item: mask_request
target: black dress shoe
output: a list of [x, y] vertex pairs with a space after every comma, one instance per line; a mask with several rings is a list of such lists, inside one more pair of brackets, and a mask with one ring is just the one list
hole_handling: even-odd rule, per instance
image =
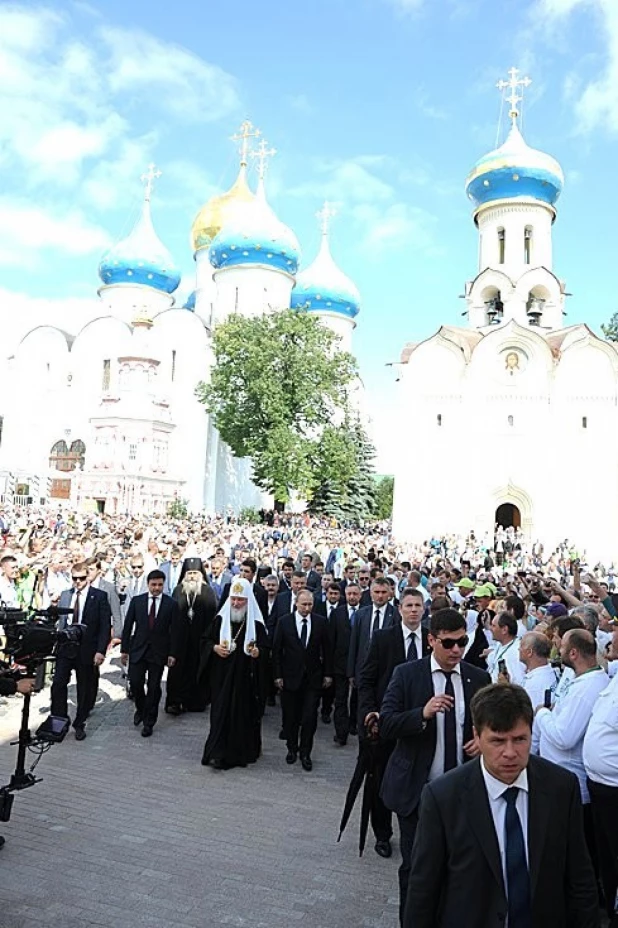
[[312, 771], [312, 761], [310, 757], [305, 755], [301, 757], [301, 762], [302, 768], [306, 771]]
[[87, 736], [85, 729], [82, 727], [75, 727], [75, 739], [78, 741], [84, 741]]
[[358, 733], [357, 728], [356, 726], [350, 726], [350, 735], [353, 736], [357, 736]]
[[321, 716], [322, 722], [326, 724], [330, 724], [331, 722], [331, 715], [327, 713], [322, 713]]
[[293, 751], [288, 751], [287, 755], [286, 756], [286, 763], [291, 765], [295, 763], [297, 759], [297, 753]]
[[378, 855], [384, 858], [390, 858], [392, 855], [392, 849], [391, 844], [389, 839], [375, 841], [375, 850]]
[[5, 842], [5, 838], [2, 836], [0, 836], [0, 848], [2, 848], [4, 846]]
[[170, 706], [165, 710], [167, 714], [169, 714], [173, 716], [179, 716], [181, 713], [181, 708], [175, 705], [171, 705], [173, 706]]
[[279, 740], [286, 740], [286, 735], [284, 729], [280, 729], [279, 734], [278, 736]]
[[141, 724], [143, 720], [143, 716], [142, 715], [139, 711], [135, 711], [133, 719], [133, 723], [136, 727], [140, 725]]
[[150, 737], [153, 733], [153, 726], [144, 724], [143, 728], [141, 733], [142, 737]]
[[346, 746], [347, 742], [347, 738], [341, 738], [336, 735], [333, 738], [334, 743], [339, 746]]

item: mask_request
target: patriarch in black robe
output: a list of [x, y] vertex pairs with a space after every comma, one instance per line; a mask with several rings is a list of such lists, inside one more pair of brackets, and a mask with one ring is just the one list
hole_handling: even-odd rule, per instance
[[263, 618], [249, 582], [242, 578], [234, 578], [231, 584], [229, 599], [224, 603], [203, 642], [201, 672], [209, 680], [211, 699], [210, 732], [204, 748], [202, 764], [224, 769], [254, 763], [261, 754], [261, 725], [262, 707], [260, 683], [260, 665], [266, 654], [268, 642]]

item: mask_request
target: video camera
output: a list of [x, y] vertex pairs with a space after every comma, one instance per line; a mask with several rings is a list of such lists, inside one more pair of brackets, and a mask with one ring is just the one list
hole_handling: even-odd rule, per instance
[[[57, 630], [58, 621], [61, 616], [72, 613], [72, 609], [62, 609], [53, 606], [46, 610], [33, 610], [29, 612], [0, 604], [0, 623], [3, 627], [6, 640], [4, 651], [7, 660], [0, 663], [0, 675], [15, 679], [32, 678], [36, 679], [35, 692], [43, 688], [46, 662], [55, 658], [61, 645], [71, 655], [72, 649], [77, 655], [83, 632], [82, 625], [73, 625]], [[33, 772], [41, 757], [53, 744], [61, 742], [68, 732], [70, 724], [68, 719], [49, 715], [32, 736], [29, 727], [30, 693], [23, 696], [22, 720], [17, 741], [11, 743], [18, 746], [17, 764], [9, 783], [0, 787], [0, 821], [9, 821], [14, 798], [13, 793], [27, 788], [40, 781]], [[38, 755], [29, 771], [25, 769], [26, 750]]]

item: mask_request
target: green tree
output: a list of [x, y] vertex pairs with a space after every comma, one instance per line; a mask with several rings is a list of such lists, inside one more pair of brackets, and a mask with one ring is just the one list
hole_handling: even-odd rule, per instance
[[618, 341], [618, 312], [614, 313], [607, 324], [602, 324], [601, 327], [603, 333], [606, 339], [612, 341]]
[[337, 430], [336, 443], [341, 449], [339, 456], [333, 455], [330, 465], [323, 463], [322, 470], [325, 478], [316, 489], [310, 503], [310, 510], [315, 513], [331, 516], [341, 521], [363, 522], [375, 517], [375, 506], [376, 488], [373, 463], [375, 451], [358, 418], [351, 423], [347, 422]]
[[175, 519], [186, 519], [188, 515], [188, 500], [176, 497], [175, 499], [168, 504], [168, 517]]
[[[350, 354], [338, 350], [338, 338], [309, 313], [284, 310], [251, 319], [234, 314], [214, 329], [213, 337], [214, 363], [209, 384], [201, 383], [196, 392], [213, 416], [216, 428], [235, 456], [252, 458], [254, 482], [281, 502], [287, 502], [293, 490], [308, 499], [323, 480], [325, 466], [332, 468], [337, 457], [345, 457], [341, 441], [336, 440], [334, 423], [346, 421], [348, 401], [347, 387], [356, 375], [356, 362]], [[319, 451], [323, 444], [329, 448], [328, 453]], [[345, 471], [345, 459], [338, 463]]]
[[390, 519], [392, 516], [393, 506], [394, 478], [391, 476], [383, 476], [377, 481], [376, 494], [376, 518], [380, 520]]

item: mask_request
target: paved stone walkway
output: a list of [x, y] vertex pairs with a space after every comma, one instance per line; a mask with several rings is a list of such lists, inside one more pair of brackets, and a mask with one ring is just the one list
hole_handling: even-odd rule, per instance
[[[132, 724], [133, 704], [124, 698], [117, 659], [105, 666], [101, 684], [102, 696], [89, 723], [87, 740], [77, 744], [72, 734], [42, 757], [36, 772], [44, 781], [16, 796], [11, 821], [0, 828], [8, 841], [0, 853], [0, 928], [214, 928], [220, 926], [259, 928], [396, 928], [398, 855], [387, 861], [376, 856], [371, 841], [362, 860], [358, 856], [358, 814], [354, 815], [340, 844], [336, 843], [339, 818], [356, 754], [355, 739], [344, 749], [334, 747], [331, 726], [319, 725], [312, 773], [285, 764], [285, 745], [278, 740], [279, 709], [266, 709], [263, 756], [253, 767], [220, 773], [199, 763], [207, 729], [207, 715], [186, 715], [176, 720], [163, 714], [151, 739], [142, 739]], [[8, 746], [19, 726], [21, 698], [12, 698], [0, 710], [0, 780], [6, 783], [15, 765], [15, 747]], [[48, 713], [48, 689], [34, 698], [30, 724], [33, 730]]]

